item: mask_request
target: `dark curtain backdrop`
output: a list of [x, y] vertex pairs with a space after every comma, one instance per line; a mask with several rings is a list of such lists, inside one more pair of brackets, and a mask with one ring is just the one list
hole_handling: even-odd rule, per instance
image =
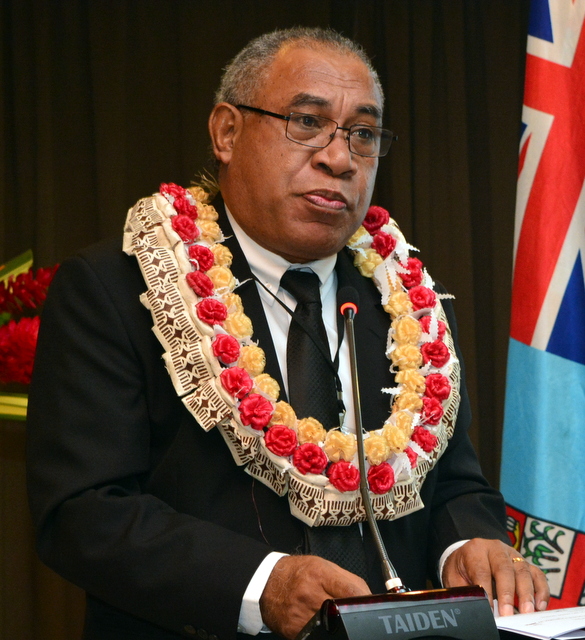
[[[186, 185], [208, 162], [207, 116], [222, 67], [250, 38], [271, 29], [296, 25], [331, 26], [361, 42], [374, 60], [387, 95], [385, 121], [400, 137], [389, 156], [381, 161], [375, 202], [389, 208], [433, 275], [455, 295], [461, 343], [466, 357], [467, 379], [475, 416], [472, 437], [489, 480], [498, 484], [508, 326], [517, 155], [529, 0], [59, 0], [3, 0], [0, 5], [1, 60], [0, 67], [1, 140], [0, 263], [32, 247], [37, 267], [61, 261], [81, 247], [121, 231], [126, 211], [138, 198], [156, 191], [161, 180]], [[24, 484], [24, 424], [0, 422], [0, 638], [78, 639], [83, 611], [83, 595], [42, 566], [35, 557]]]

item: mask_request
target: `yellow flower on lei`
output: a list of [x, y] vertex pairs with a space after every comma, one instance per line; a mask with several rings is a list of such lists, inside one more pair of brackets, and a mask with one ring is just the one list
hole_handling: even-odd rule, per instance
[[222, 232], [219, 226], [216, 221], [210, 220], [198, 220], [198, 225], [201, 231], [201, 238], [207, 242], [211, 243], [213, 242], [217, 243], [222, 237]]
[[208, 202], [209, 198], [209, 194], [202, 187], [198, 186], [192, 186], [187, 189], [198, 203], [198, 210], [200, 205], [200, 204], [204, 204]]
[[219, 266], [223, 266], [227, 267], [231, 266], [233, 260], [233, 256], [229, 248], [222, 244], [217, 243], [210, 246], [210, 250], [211, 250], [214, 256], [214, 263]]
[[412, 391], [418, 393], [423, 393], [425, 389], [426, 385], [424, 376], [414, 369], [410, 368], [398, 371], [395, 377], [396, 382], [403, 385], [408, 391]]
[[267, 396], [274, 401], [278, 399], [280, 392], [280, 387], [277, 381], [268, 374], [266, 373], [262, 373], [254, 378], [254, 392], [258, 393], [259, 392]]
[[226, 331], [236, 338], [243, 339], [251, 336], [253, 332], [252, 322], [251, 322], [250, 318], [240, 311], [236, 311], [232, 313], [228, 313], [226, 320], [224, 322], [224, 327]]
[[407, 410], [405, 411], [417, 412], [421, 410], [423, 405], [423, 402], [420, 396], [416, 393], [407, 391], [408, 392], [400, 393], [396, 398], [393, 407], [394, 412], [402, 411]]
[[262, 348], [256, 345], [249, 345], [241, 347], [240, 356], [238, 362], [238, 366], [246, 370], [251, 377], [253, 378], [261, 374], [264, 370], [266, 363], [265, 353]]
[[228, 313], [236, 311], [244, 312], [243, 304], [240, 296], [234, 292], [230, 292], [223, 296], [223, 301], [226, 306]]
[[326, 435], [323, 449], [327, 456], [331, 462], [337, 462], [340, 460], [351, 461], [357, 450], [357, 441], [353, 434], [345, 434], [337, 429], [331, 429]]
[[277, 401], [270, 423], [272, 425], [276, 424], [283, 425], [296, 430], [297, 417], [295, 412], [291, 405], [284, 401]]
[[364, 440], [364, 451], [369, 463], [372, 465], [377, 465], [387, 460], [391, 453], [390, 447], [386, 438], [381, 435], [376, 434], [372, 434]]
[[387, 303], [383, 307], [386, 312], [390, 314], [392, 318], [396, 318], [399, 316], [412, 312], [412, 304], [407, 293], [403, 291], [395, 291], [389, 298]]
[[392, 452], [397, 453], [401, 453], [407, 447], [410, 437], [394, 424], [389, 423], [384, 426], [382, 434], [386, 440]]
[[412, 413], [403, 410], [399, 410], [393, 414], [392, 418], [395, 426], [407, 436], [409, 437], [412, 433], [413, 429], [413, 417]]
[[320, 422], [314, 418], [310, 417], [308, 418], [304, 418], [298, 421], [297, 428], [299, 442], [300, 444], [311, 443], [317, 444], [325, 440], [326, 435], [326, 431]]
[[236, 285], [236, 281], [230, 269], [224, 266], [213, 266], [207, 271], [207, 275], [211, 280], [215, 289], [221, 292], [232, 292]]
[[390, 355], [392, 361], [395, 366], [400, 369], [418, 369], [422, 364], [422, 355], [419, 349], [413, 345], [407, 344], [398, 346]]
[[354, 260], [354, 264], [364, 277], [372, 277], [377, 267], [383, 262], [383, 258], [373, 249], [369, 248], [364, 251], [360, 251], [355, 254]]
[[422, 332], [420, 324], [416, 319], [411, 316], [405, 316], [396, 320], [392, 324], [395, 339], [398, 344], [410, 344], [415, 345], [419, 342]]

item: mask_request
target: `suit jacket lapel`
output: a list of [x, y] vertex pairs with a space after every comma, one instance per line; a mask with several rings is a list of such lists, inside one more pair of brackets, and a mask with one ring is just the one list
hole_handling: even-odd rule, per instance
[[231, 271], [241, 284], [235, 292], [241, 297], [247, 317], [251, 319], [253, 327], [253, 338], [264, 351], [266, 358], [266, 370], [280, 385], [282, 399], [287, 399], [282, 376], [274, 346], [255, 280], [241, 248], [236, 239], [223, 206], [223, 202], [219, 203], [215, 200], [214, 205], [217, 210], [221, 212], [220, 225], [226, 238], [224, 244], [231, 250], [233, 257], [233, 262], [231, 266]]

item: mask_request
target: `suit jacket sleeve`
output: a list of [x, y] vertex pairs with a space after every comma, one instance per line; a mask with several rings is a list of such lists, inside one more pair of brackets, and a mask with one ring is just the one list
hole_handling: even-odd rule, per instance
[[[461, 401], [453, 437], [450, 441], [446, 451], [439, 461], [436, 470], [436, 483], [432, 501], [431, 516], [430, 563], [431, 570], [436, 570], [439, 557], [448, 546], [456, 541], [478, 537], [500, 540], [508, 544], [510, 543], [506, 530], [505, 504], [500, 493], [489, 485], [482, 473], [468, 434], [471, 417], [470, 405], [465, 383], [465, 373], [463, 359], [457, 343], [457, 327], [452, 302], [444, 299], [443, 304], [450, 326], [461, 367]], [[437, 290], [444, 291], [440, 286]]]
[[[176, 510], [150, 488], [157, 485], [151, 469], [164, 466], [165, 458], [173, 455], [172, 448], [181, 424], [188, 420], [203, 433], [179, 402], [161, 363], [161, 349], [151, 331], [150, 313], [138, 303], [138, 296], [145, 287], [134, 260], [117, 249], [101, 259], [101, 249], [64, 262], [57, 273], [44, 310], [30, 399], [28, 430], [29, 495], [41, 559], [66, 578], [108, 604], [177, 633], [189, 624], [222, 638], [235, 637], [242, 596], [253, 573], [271, 548], [266, 544], [221, 523], [221, 515], [213, 522]], [[213, 500], [209, 499], [209, 512], [213, 511]], [[213, 434], [209, 442], [222, 438]]]

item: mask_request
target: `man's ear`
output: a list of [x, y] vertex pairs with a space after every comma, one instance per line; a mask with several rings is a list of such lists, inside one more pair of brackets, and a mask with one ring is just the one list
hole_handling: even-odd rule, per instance
[[208, 125], [214, 153], [217, 159], [223, 164], [229, 164], [232, 154], [234, 144], [240, 132], [243, 120], [241, 113], [237, 108], [227, 102], [223, 102], [216, 105], [212, 111], [209, 118]]

